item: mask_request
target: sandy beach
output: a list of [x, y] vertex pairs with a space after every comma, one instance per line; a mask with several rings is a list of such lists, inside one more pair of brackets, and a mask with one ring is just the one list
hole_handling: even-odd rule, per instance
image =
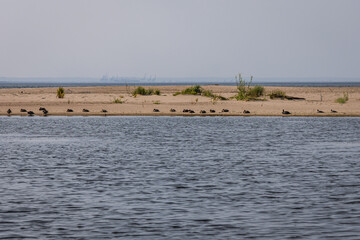
[[[7, 115], [8, 108], [12, 111], [11, 115], [21, 115], [26, 116], [27, 112], [20, 112], [20, 108], [35, 112], [34, 115], [43, 116], [43, 112], [38, 108], [43, 107], [49, 111], [48, 115], [59, 115], [70, 116], [85, 115], [103, 116], [128, 115], [191, 116], [208, 115], [215, 116], [219, 115], [224, 116], [284, 116], [282, 112], [283, 108], [292, 114], [285, 116], [360, 116], [360, 87], [265, 87], [266, 95], [276, 89], [283, 91], [289, 96], [302, 98], [306, 100], [292, 100], [270, 99], [267, 95], [260, 101], [238, 101], [234, 99], [226, 100], [215, 100], [211, 98], [198, 95], [182, 95], [172, 96], [176, 92], [181, 91], [190, 86], [164, 86], [144, 87], [161, 90], [161, 95], [142, 96], [138, 94], [135, 98], [131, 93], [136, 87], [114, 86], [112, 87], [65, 87], [65, 96], [62, 100], [56, 97], [57, 88], [22, 88], [0, 89], [0, 115]], [[235, 95], [238, 89], [234, 86], [210, 85], [203, 85], [204, 90], [210, 90], [214, 93], [228, 98]], [[342, 97], [344, 92], [348, 93], [349, 101], [342, 105], [334, 101], [338, 98]], [[196, 113], [183, 113], [183, 109], [191, 109]], [[251, 114], [244, 114], [243, 110], [248, 110]], [[114, 103], [115, 99], [119, 100], [123, 103]], [[169, 112], [172, 107], [177, 112]], [[317, 113], [318, 109], [325, 113]], [[207, 113], [199, 113], [204, 109]], [[153, 112], [156, 108], [160, 112]], [[228, 108], [228, 112], [221, 111]], [[71, 108], [73, 112], [66, 111]], [[89, 112], [82, 111], [87, 108]], [[330, 111], [336, 109], [336, 113]], [[210, 109], [215, 110], [212, 114]], [[104, 108], [107, 112], [103, 113]]]

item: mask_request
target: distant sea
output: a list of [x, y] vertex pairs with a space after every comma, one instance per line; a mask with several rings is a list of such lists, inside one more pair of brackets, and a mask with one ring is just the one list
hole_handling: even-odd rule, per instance
[[[11, 82], [7, 81], [1, 82], [0, 80], [0, 89], [13, 88], [35, 88], [58, 87], [60, 86], [65, 87], [84, 87], [107, 86], [153, 86], [176, 85], [192, 85], [196, 84], [203, 85], [225, 85], [232, 86], [237, 84], [234, 82], [209, 82], [203, 81], [195, 82], [133, 82], [129, 83], [113, 82]], [[279, 87], [360, 87], [360, 81], [356, 82], [295, 82], [291, 81], [273, 82], [264, 82], [260, 81], [258, 82], [254, 81], [252, 85], [272, 86]]]

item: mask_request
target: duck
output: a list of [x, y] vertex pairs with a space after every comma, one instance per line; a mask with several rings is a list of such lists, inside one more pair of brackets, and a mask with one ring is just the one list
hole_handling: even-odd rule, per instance
[[317, 108], [317, 113], [324, 113], [324, 112], [318, 109]]
[[176, 110], [172, 108], [171, 107], [170, 112], [176, 112]]
[[201, 110], [200, 113], [205, 114], [206, 114], [206, 111], [205, 110]]
[[9, 115], [12, 113], [11, 109], [8, 109], [7, 112], [8, 116]]
[[244, 110], [243, 113], [246, 114], [250, 114], [250, 111], [248, 110]]
[[87, 109], [83, 109], [82, 112], [89, 112], [89, 110]]
[[229, 112], [229, 110], [227, 109], [222, 109], [222, 112]]
[[212, 109], [210, 109], [211, 114], [212, 113], [215, 113], [216, 111]]
[[109, 112], [105, 109], [101, 109], [103, 110], [101, 112], [105, 113]]
[[73, 110], [71, 109], [67, 109], [67, 112], [73, 112]]
[[332, 113], [337, 113], [337, 111], [332, 109], [331, 110]]
[[189, 109], [183, 109], [183, 112], [189, 112]]
[[27, 112], [29, 116], [33, 116], [34, 114], [34, 112], [33, 111], [29, 111]]
[[44, 115], [47, 115], [48, 114], [48, 110], [44, 109], [43, 112]]
[[40, 107], [39, 110], [40, 111], [42, 111], [47, 110], [43, 107]]
[[20, 112], [27, 112], [27, 110], [25, 109], [21, 109]]
[[288, 111], [285, 111], [283, 108], [282, 113], [283, 114], [287, 115], [292, 114]]
[[195, 111], [191, 110], [189, 110], [189, 113], [195, 113]]
[[158, 109], [153, 109], [153, 112], [160, 112], [160, 110]]

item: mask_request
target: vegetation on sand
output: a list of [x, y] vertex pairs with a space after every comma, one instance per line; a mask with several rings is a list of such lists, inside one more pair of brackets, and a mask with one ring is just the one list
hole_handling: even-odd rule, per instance
[[346, 103], [349, 99], [348, 94], [349, 93], [345, 92], [343, 93], [343, 97], [338, 98], [337, 97], [336, 102], [342, 104]]
[[140, 86], [138, 87], [132, 92], [133, 96], [140, 95], [159, 95], [161, 94], [160, 90], [156, 89], [155, 90], [153, 89], [146, 89]]
[[286, 93], [283, 91], [279, 90], [276, 90], [272, 91], [269, 95], [270, 99], [275, 99], [279, 98], [282, 99], [286, 98]]
[[238, 94], [234, 97], [238, 100], [253, 100], [264, 95], [265, 90], [263, 86], [255, 85], [257, 86], [251, 87], [252, 79], [253, 81], [253, 76], [250, 77], [250, 81], [248, 82], [245, 81], [242, 77], [240, 73], [239, 72], [238, 77], [236, 74], [235, 79], [237, 86]]
[[228, 99], [220, 95], [215, 95], [217, 94], [212, 93], [212, 91], [203, 89], [200, 85], [195, 85], [190, 87], [183, 90], [184, 91], [174, 93], [173, 96], [176, 96], [181, 94], [184, 95], [199, 95], [212, 98], [215, 100], [228, 100]]
[[57, 97], [60, 98], [64, 98], [65, 94], [65, 92], [64, 88], [60, 87], [59, 87], [57, 91]]

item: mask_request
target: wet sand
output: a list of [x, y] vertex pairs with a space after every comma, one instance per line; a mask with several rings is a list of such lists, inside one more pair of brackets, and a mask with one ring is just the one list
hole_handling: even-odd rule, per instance
[[[261, 101], [238, 101], [234, 99], [223, 101], [197, 95], [182, 95], [172, 96], [176, 92], [182, 90], [190, 86], [166, 86], [146, 87], [160, 90], [162, 95], [142, 96], [133, 97], [131, 93], [136, 87], [116, 86], [110, 87], [65, 87], [65, 98], [61, 99], [56, 97], [57, 88], [22, 88], [0, 89], [0, 115], [8, 115], [6, 110], [11, 109], [11, 115], [28, 115], [20, 111], [21, 108], [32, 111], [37, 115], [43, 116], [43, 112], [38, 110], [42, 106], [49, 111], [48, 116], [54, 115], [73, 116], [105, 116], [117, 115], [132, 116], [201, 116], [295, 116], [360, 116], [360, 87], [264, 87], [267, 94], [277, 89], [286, 92], [286, 95], [306, 99], [304, 100], [291, 100], [271, 99], [267, 96]], [[202, 85], [204, 89], [228, 98], [237, 94], [236, 86], [209, 85]], [[348, 93], [349, 101], [344, 104], [335, 103], [336, 98], [342, 97], [344, 92]], [[196, 113], [183, 113], [183, 109], [191, 109]], [[282, 115], [282, 109], [289, 111], [290, 115]], [[114, 99], [118, 99], [123, 103], [114, 103]], [[248, 110], [251, 114], [244, 114], [243, 110]], [[230, 112], [222, 112], [222, 109], [228, 109]], [[177, 112], [169, 112], [172, 107]], [[101, 109], [106, 109], [108, 113], [103, 113]], [[210, 109], [214, 109], [216, 113], [210, 113]], [[81, 112], [85, 108], [90, 112]], [[70, 108], [74, 112], [65, 112]], [[317, 109], [322, 111], [325, 113], [317, 113]], [[160, 112], [152, 112], [157, 108]], [[332, 114], [331, 109], [338, 112]], [[199, 113], [204, 109], [207, 113]]]

